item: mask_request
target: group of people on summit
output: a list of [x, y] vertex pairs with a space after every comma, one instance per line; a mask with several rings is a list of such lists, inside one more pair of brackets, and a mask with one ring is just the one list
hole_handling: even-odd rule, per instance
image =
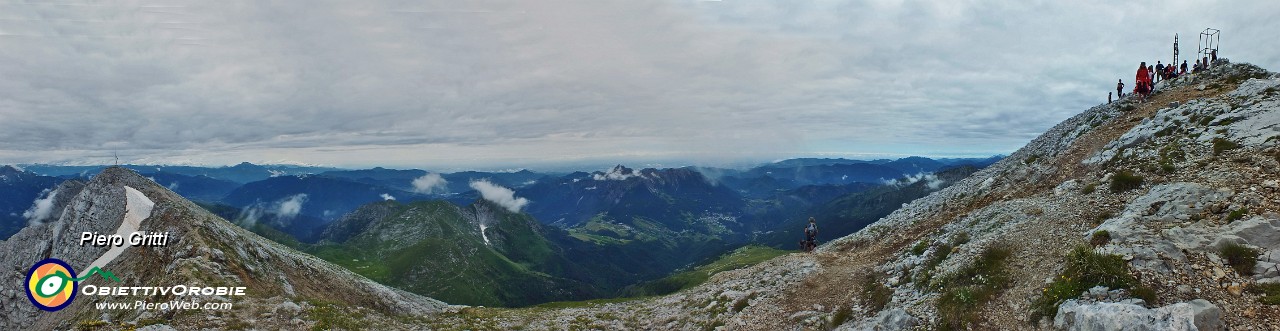
[[[1155, 66], [1148, 65], [1145, 61], [1140, 63], [1135, 76], [1135, 86], [1131, 94], [1140, 95], [1144, 101], [1151, 94], [1154, 89], [1155, 83], [1164, 80], [1174, 79], [1188, 73], [1188, 62], [1184, 59], [1182, 63], [1179, 67], [1172, 64], [1166, 66], [1158, 60]], [[1197, 73], [1208, 69], [1210, 63], [1217, 60], [1217, 50], [1211, 50], [1210, 55], [1197, 60], [1190, 72]], [[1125, 85], [1122, 79], [1117, 81], [1116, 90], [1116, 94], [1117, 98], [1125, 96], [1123, 92]], [[1108, 103], [1113, 102], [1110, 91], [1108, 94]]]

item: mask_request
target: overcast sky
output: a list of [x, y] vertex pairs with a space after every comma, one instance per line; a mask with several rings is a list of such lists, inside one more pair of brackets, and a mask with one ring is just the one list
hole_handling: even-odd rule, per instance
[[1201, 29], [1221, 28], [1221, 56], [1280, 70], [1280, 1], [599, 1], [97, 1], [52, 3], [0, 2], [0, 164], [44, 162], [107, 163], [116, 151], [124, 162], [222, 164], [243, 162], [435, 168], [462, 167], [522, 167], [571, 162], [693, 163], [706, 164], [799, 157], [983, 156], [1012, 152], [1057, 122], [1103, 101], [1119, 77], [1129, 86], [1138, 61], [1171, 60], [1173, 34], [1180, 33], [1183, 55], [1194, 54]]

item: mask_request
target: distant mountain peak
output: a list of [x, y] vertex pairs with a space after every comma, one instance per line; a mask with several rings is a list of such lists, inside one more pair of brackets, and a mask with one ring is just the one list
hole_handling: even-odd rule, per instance
[[9, 165], [0, 166], [0, 175], [21, 175], [27, 172], [16, 167]]
[[642, 172], [638, 172], [632, 169], [619, 164], [614, 166], [606, 172], [597, 171], [592, 173], [592, 179], [599, 181], [610, 180], [617, 180], [622, 181], [634, 178], [644, 178], [645, 174]]
[[248, 162], [246, 161], [247, 162], [242, 162], [236, 165], [231, 167], [232, 168], [263, 168], [262, 166]]

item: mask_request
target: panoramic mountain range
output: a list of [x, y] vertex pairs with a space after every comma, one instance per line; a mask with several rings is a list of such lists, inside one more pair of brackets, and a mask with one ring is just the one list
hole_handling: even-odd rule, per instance
[[[704, 282], [689, 285], [687, 271], [641, 286], [679, 284], [677, 293], [619, 301], [564, 304], [546, 310], [487, 308], [438, 315], [425, 326], [483, 329], [586, 329], [907, 330], [1268, 330], [1280, 325], [1280, 207], [1280, 89], [1280, 75], [1249, 64], [1235, 64], [1220, 58], [1211, 70], [1159, 83], [1149, 100], [1134, 96], [1089, 108], [1051, 128], [1008, 157], [907, 202], [853, 234], [828, 241], [812, 254], [763, 255], [766, 261], [746, 267], [718, 268], [750, 257], [751, 250], [735, 251], [689, 271], [704, 272]], [[839, 216], [871, 209], [841, 197], [818, 209]], [[923, 186], [949, 176], [944, 169], [914, 182]], [[875, 195], [873, 188], [853, 195]]]
[[[542, 222], [569, 228], [605, 212], [612, 212], [615, 216], [637, 214], [626, 209], [677, 197], [693, 199], [695, 194], [707, 194], [696, 201], [717, 206], [705, 210], [737, 210], [744, 201], [755, 199], [772, 199], [790, 190], [821, 191], [839, 186], [855, 188], [881, 184], [909, 176], [931, 173], [943, 168], [964, 165], [984, 166], [1000, 158], [935, 160], [919, 157], [910, 157], [896, 160], [790, 159], [746, 169], [690, 168], [658, 169], [631, 169], [621, 165], [602, 171], [568, 173], [541, 173], [525, 170], [506, 172], [467, 171], [451, 173], [437, 173], [413, 169], [404, 170], [380, 168], [349, 170], [309, 166], [241, 164], [225, 167], [122, 165], [191, 200], [212, 205], [227, 205], [245, 213], [241, 217], [305, 219], [297, 222], [276, 222], [281, 229], [305, 241], [316, 240], [314, 231], [367, 203], [395, 199], [405, 201], [444, 200], [463, 205], [482, 197], [471, 183], [481, 180], [516, 191], [516, 195], [532, 201], [527, 210]], [[37, 164], [3, 168], [5, 184], [13, 187], [5, 198], [5, 217], [19, 217], [43, 191], [63, 180], [90, 178], [107, 166], [66, 166]], [[679, 199], [686, 205], [666, 207], [660, 220], [665, 221], [673, 214], [698, 209], [688, 200]], [[668, 191], [676, 196], [644, 197], [642, 191]]]
[[[381, 168], [346, 170], [315, 167], [240, 165], [219, 168], [147, 166], [120, 166], [194, 202], [211, 213], [271, 240], [329, 261], [381, 283], [452, 303], [498, 306], [522, 306], [554, 301], [615, 297], [626, 287], [663, 277], [747, 244], [763, 244], [793, 250], [803, 221], [812, 216], [823, 220], [823, 238], [836, 238], [869, 224], [903, 203], [943, 187], [998, 158], [942, 160], [914, 157], [896, 160], [792, 159], [740, 170], [704, 168], [633, 169], [620, 165], [601, 171], [560, 174], [528, 171], [439, 173]], [[5, 167], [4, 184], [23, 189], [8, 190], [7, 204], [6, 237], [30, 223], [25, 211], [53, 201], [56, 184], [87, 181], [106, 169], [100, 167], [33, 165], [22, 168]], [[856, 204], [856, 212], [832, 212]]]
[[[1149, 100], [1133, 97], [1092, 107], [1055, 126], [1008, 157], [984, 168], [951, 168], [844, 195], [803, 213], [835, 220], [878, 209], [868, 201], [909, 201], [886, 208], [893, 211], [852, 234], [828, 241], [813, 254], [780, 254], [752, 247], [738, 249], [657, 280], [643, 282], [623, 292], [644, 297], [553, 304], [531, 309], [469, 307], [433, 315], [423, 322], [397, 324], [409, 327], [503, 330], [512, 329], [777, 330], [1268, 330], [1280, 324], [1280, 203], [1280, 130], [1280, 74], [1219, 59], [1211, 70], [1160, 83]], [[893, 187], [922, 189], [921, 198], [913, 199], [882, 190]]]
[[[56, 313], [40, 312], [17, 294], [0, 296], [0, 327], [51, 329], [102, 327], [130, 328], [162, 323], [182, 328], [357, 329], [361, 328], [500, 329], [709, 329], [728, 326], [750, 329], [1141, 329], [1265, 329], [1280, 324], [1278, 193], [1280, 74], [1222, 60], [1209, 72], [1159, 84], [1151, 100], [1132, 98], [1094, 107], [1061, 123], [1010, 156], [984, 167], [985, 161], [942, 164], [913, 160], [894, 177], [856, 176], [842, 169], [890, 164], [816, 159], [786, 161], [745, 170], [687, 168], [635, 170], [621, 165], [602, 171], [561, 174], [524, 174], [498, 184], [487, 178], [469, 181], [470, 192], [450, 192], [445, 174], [402, 173], [414, 192], [375, 183], [387, 168], [356, 175], [360, 180], [316, 174], [277, 175], [242, 184], [217, 200], [195, 203], [173, 191], [184, 185], [161, 185], [162, 178], [122, 167], [108, 167], [91, 177], [41, 175], [28, 168], [0, 168], [8, 193], [34, 203], [10, 208], [10, 215], [23, 215], [18, 232], [0, 243], [0, 264], [10, 269], [0, 280], [18, 286], [31, 262], [54, 256], [80, 268], [99, 260], [128, 286], [246, 286], [246, 296], [84, 295]], [[79, 232], [107, 232], [128, 226], [171, 233], [173, 242], [163, 247], [134, 247], [113, 256], [108, 248], [74, 246]], [[101, 302], [175, 299], [234, 303], [234, 308], [212, 315], [93, 308]], [[788, 253], [750, 244], [794, 248], [798, 225], [809, 217], [819, 220], [825, 244], [812, 254]], [[315, 223], [302, 237], [290, 232], [296, 225], [248, 218], [253, 211]], [[307, 202], [348, 200], [350, 210], [305, 209]], [[595, 298], [611, 300], [550, 303], [534, 309], [494, 308]], [[79, 286], [113, 284], [105, 277], [84, 279]], [[351, 195], [320, 196], [331, 186]]]

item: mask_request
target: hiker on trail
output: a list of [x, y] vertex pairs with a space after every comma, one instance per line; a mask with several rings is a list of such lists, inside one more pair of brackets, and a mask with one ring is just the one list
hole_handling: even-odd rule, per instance
[[1188, 65], [1186, 60], [1184, 60], [1184, 61], [1181, 65], [1181, 70], [1180, 74], [1186, 74], [1188, 71]]
[[1147, 65], [1147, 87], [1156, 87], [1156, 65]]
[[1122, 93], [1124, 86], [1122, 79], [1118, 79], [1118, 81], [1116, 87], [1116, 92], [1117, 98], [1122, 97], [1123, 97], [1123, 93]]
[[1107, 102], [1108, 104], [1112, 103], [1112, 93], [1110, 92], [1108, 92], [1108, 100]]
[[814, 217], [810, 217], [809, 222], [807, 226], [804, 230], [805, 236], [805, 251], [812, 251], [816, 246], [816, 236], [818, 235], [818, 231]]
[[1213, 62], [1217, 62], [1217, 50], [1215, 49], [1211, 51], [1211, 59]]
[[1207, 70], [1208, 69], [1210, 64], [1209, 62], [1209, 58], [1206, 56], [1207, 57], [1203, 57], [1204, 64], [1203, 69]]
[[1165, 75], [1164, 77], [1165, 72], [1165, 68], [1163, 64], [1162, 64], [1159, 60], [1155, 66], [1157, 82], [1160, 80], [1166, 79]]

